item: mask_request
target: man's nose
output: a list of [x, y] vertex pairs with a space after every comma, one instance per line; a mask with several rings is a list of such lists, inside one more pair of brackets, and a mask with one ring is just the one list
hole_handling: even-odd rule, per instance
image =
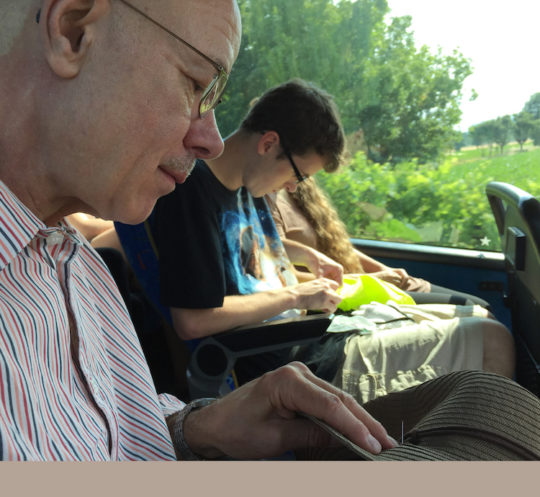
[[214, 111], [213, 110], [200, 117], [192, 119], [190, 128], [184, 139], [184, 145], [186, 149], [191, 149], [197, 158], [206, 159], [210, 159], [218, 157], [223, 152], [224, 144], [215, 119]]

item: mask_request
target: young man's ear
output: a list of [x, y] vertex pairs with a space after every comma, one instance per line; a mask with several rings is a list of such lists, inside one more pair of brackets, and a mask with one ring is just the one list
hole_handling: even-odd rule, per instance
[[279, 146], [280, 140], [278, 133], [274, 131], [267, 131], [260, 137], [257, 146], [257, 150], [260, 155], [263, 155], [271, 151], [274, 147]]
[[46, 57], [51, 68], [60, 78], [73, 78], [78, 74], [88, 53], [96, 34], [95, 22], [110, 10], [110, 0], [46, 0], [43, 4], [36, 21], [39, 23], [42, 34], [45, 40]]

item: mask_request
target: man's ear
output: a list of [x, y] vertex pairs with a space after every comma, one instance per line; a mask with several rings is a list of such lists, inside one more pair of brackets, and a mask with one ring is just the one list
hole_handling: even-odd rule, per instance
[[257, 145], [257, 152], [261, 155], [266, 154], [271, 151], [274, 147], [279, 146], [280, 140], [278, 133], [274, 131], [266, 131], [259, 139]]
[[81, 68], [96, 35], [96, 22], [110, 10], [110, 0], [45, 0], [39, 15], [39, 22], [45, 41], [46, 57], [51, 68], [57, 75], [63, 78], [73, 78], [78, 74]]

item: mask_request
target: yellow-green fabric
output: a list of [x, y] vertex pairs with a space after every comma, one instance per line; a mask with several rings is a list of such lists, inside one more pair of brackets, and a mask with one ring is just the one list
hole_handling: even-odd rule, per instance
[[338, 289], [337, 293], [343, 298], [338, 307], [340, 310], [345, 311], [355, 310], [362, 305], [374, 302], [386, 303], [392, 301], [398, 304], [415, 305], [415, 300], [405, 292], [394, 285], [368, 274], [361, 274], [354, 277], [346, 277], [342, 286]]

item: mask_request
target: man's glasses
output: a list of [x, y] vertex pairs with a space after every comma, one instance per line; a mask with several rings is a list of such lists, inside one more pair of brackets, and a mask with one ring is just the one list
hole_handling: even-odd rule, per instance
[[283, 151], [285, 155], [289, 161], [296, 177], [296, 182], [297, 184], [302, 182], [309, 178], [309, 175], [302, 174], [298, 168], [293, 160], [291, 155], [287, 149], [283, 148]]
[[165, 31], [174, 38], [202, 57], [216, 69], [217, 73], [204, 91], [199, 104], [199, 116], [202, 117], [207, 113], [214, 109], [218, 104], [225, 88], [228, 79], [228, 75], [224, 68], [202, 52], [180, 37], [136, 7], [125, 0], [119, 0], [125, 5], [157, 26]]

